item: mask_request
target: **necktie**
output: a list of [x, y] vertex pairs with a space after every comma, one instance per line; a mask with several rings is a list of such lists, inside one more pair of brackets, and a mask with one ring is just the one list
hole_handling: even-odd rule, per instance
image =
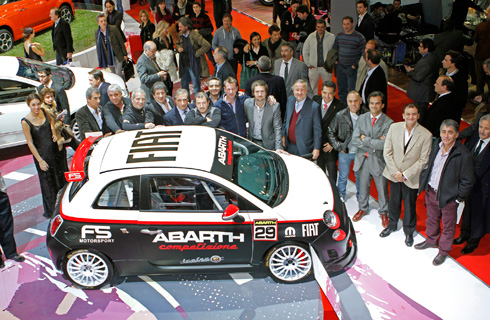
[[327, 104], [324, 104], [324, 106], [323, 110], [327, 110]]
[[481, 150], [481, 148], [483, 144], [483, 140], [480, 140], [478, 147], [475, 149], [475, 151], [474, 155], [477, 156], [478, 156]]
[[285, 82], [287, 81], [288, 75], [288, 62], [285, 62], [285, 66], [284, 77]]
[[154, 65], [158, 71], [161, 71], [160, 67], [159, 67], [154, 58], [151, 59], [151, 60]]

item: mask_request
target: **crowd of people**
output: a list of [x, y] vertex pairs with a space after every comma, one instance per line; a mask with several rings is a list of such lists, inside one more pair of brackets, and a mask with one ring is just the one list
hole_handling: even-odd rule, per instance
[[[459, 133], [462, 111], [468, 99], [468, 68], [460, 48], [447, 47], [440, 57], [435, 53], [437, 40], [423, 39], [419, 44], [420, 61], [405, 68], [410, 79], [407, 94], [414, 102], [403, 107], [403, 121], [395, 123], [385, 114], [389, 109], [387, 98], [387, 66], [378, 47], [398, 39], [403, 9], [399, 0], [387, 6], [373, 6], [371, 15], [366, 0], [356, 1], [357, 19], [347, 16], [342, 19], [342, 31], [335, 35], [329, 32], [328, 16], [317, 19], [311, 12], [319, 9], [312, 4], [292, 0], [287, 7], [283, 1], [274, 2], [274, 18], [281, 23], [271, 25], [266, 40], [257, 32], [250, 33], [249, 44], [232, 24], [231, 1], [213, 0], [216, 32], [204, 9], [204, 1], [191, 3], [179, 0], [172, 6], [165, 0], [149, 2], [150, 13], [142, 9], [140, 16], [143, 51], [135, 66], [142, 86], [126, 98], [120, 85], [106, 83], [102, 72], [96, 68], [88, 74], [91, 86], [86, 92], [87, 104], [75, 113], [81, 140], [95, 132], [106, 135], [117, 134], [123, 131], [177, 125], [203, 125], [228, 130], [271, 150], [284, 150], [292, 154], [311, 157], [324, 170], [343, 198], [347, 198], [346, 186], [349, 175], [354, 170], [359, 211], [351, 219], [355, 222], [368, 215], [371, 179], [377, 190], [382, 230], [380, 237], [386, 237], [396, 230], [403, 200], [405, 210], [403, 225], [406, 246], [412, 246], [417, 221], [416, 200], [421, 191], [425, 191], [427, 240], [414, 246], [417, 250], [438, 246], [439, 252], [432, 263], [442, 265], [453, 245], [467, 242], [462, 254], [474, 252], [480, 240], [490, 229], [488, 184], [490, 177], [490, 114], [481, 112], [473, 125]], [[33, 155], [41, 184], [45, 217], [52, 217], [57, 192], [63, 185], [63, 172], [67, 170], [65, 144], [76, 150], [79, 143], [67, 126], [70, 122], [68, 102], [64, 90], [51, 80], [49, 69], [40, 69], [38, 75], [42, 83], [37, 94], [28, 95], [27, 102], [31, 111], [21, 122], [27, 142]], [[106, 0], [106, 12], [97, 16], [98, 28], [95, 34], [99, 66], [122, 76], [121, 65], [127, 59], [120, 14], [112, 0]], [[68, 24], [64, 24], [56, 8], [50, 12], [54, 22], [53, 41], [58, 65], [72, 58], [73, 46]], [[486, 75], [490, 75], [490, 25], [488, 20], [476, 27], [477, 61]], [[25, 56], [44, 55], [43, 47], [33, 41], [34, 31], [25, 29]], [[465, 202], [461, 235], [455, 239], [457, 206]], [[474, 101], [487, 101], [483, 82]], [[404, 12], [403, 17], [410, 22], [421, 18]], [[209, 76], [206, 92], [202, 90], [201, 79]], [[155, 15], [156, 26], [149, 20], [150, 14]], [[179, 77], [180, 89], [172, 88]], [[331, 81], [334, 72], [338, 82]], [[209, 71], [208, 60], [214, 69]], [[236, 74], [240, 63], [242, 71]]]

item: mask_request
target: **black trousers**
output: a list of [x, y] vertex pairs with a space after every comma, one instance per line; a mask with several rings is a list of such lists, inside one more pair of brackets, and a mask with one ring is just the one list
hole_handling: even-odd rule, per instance
[[7, 194], [0, 191], [0, 244], [2, 248], [4, 254], [7, 259], [9, 259], [17, 255], [15, 239], [14, 238], [13, 219], [11, 207], [9, 199]]
[[[320, 150], [320, 154], [317, 160], [317, 164], [323, 171], [327, 170], [329, 179], [332, 185], [336, 185], [337, 179], [337, 162], [338, 156], [332, 157], [334, 155], [326, 155], [328, 154]], [[331, 153], [336, 151], [332, 150]]]
[[469, 196], [466, 200], [461, 219], [461, 224], [460, 237], [464, 238], [468, 238], [468, 240], [467, 244], [474, 245], [478, 245], [480, 241], [481, 237], [472, 238], [471, 235], [471, 214], [472, 200], [472, 196]]
[[411, 189], [402, 182], [394, 182], [390, 180], [390, 191], [388, 209], [389, 223], [388, 228], [395, 231], [397, 228], [397, 223], [400, 218], [402, 199], [404, 204], [404, 209], [403, 230], [406, 235], [412, 235], [415, 230], [417, 221], [416, 212], [417, 189]]

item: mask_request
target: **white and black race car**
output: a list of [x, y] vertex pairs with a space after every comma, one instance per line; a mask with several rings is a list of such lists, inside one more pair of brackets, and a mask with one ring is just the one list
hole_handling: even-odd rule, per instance
[[342, 200], [322, 170], [312, 162], [297, 156], [266, 150], [247, 140], [223, 130], [194, 126], [175, 126], [149, 130], [131, 131], [104, 138], [87, 138], [80, 146], [74, 156], [70, 172], [65, 173], [69, 182], [59, 196], [56, 214], [49, 224], [47, 244], [53, 262], [74, 285], [86, 289], [97, 289], [108, 283], [116, 272], [121, 276], [145, 274], [221, 272], [244, 271], [264, 265], [272, 278], [277, 281], [291, 283], [303, 280], [312, 273], [311, 249], [315, 251], [328, 271], [339, 272], [354, 261], [357, 250], [355, 233]]

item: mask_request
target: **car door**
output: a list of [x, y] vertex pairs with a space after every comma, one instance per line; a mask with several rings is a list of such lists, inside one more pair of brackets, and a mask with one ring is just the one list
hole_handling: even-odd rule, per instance
[[142, 177], [142, 209], [139, 218], [140, 245], [148, 261], [155, 265], [189, 267], [200, 265], [204, 267], [228, 264], [237, 264], [250, 265], [252, 250], [252, 243], [251, 224], [248, 214], [241, 213], [245, 221], [238, 223], [231, 221], [223, 221], [222, 215], [225, 208], [232, 199], [238, 197], [216, 183], [190, 176], [157, 175]]
[[18, 0], [19, 5], [18, 7], [24, 27], [35, 27], [41, 24], [50, 20], [49, 13], [50, 9], [55, 6], [55, 2], [51, 0]]

